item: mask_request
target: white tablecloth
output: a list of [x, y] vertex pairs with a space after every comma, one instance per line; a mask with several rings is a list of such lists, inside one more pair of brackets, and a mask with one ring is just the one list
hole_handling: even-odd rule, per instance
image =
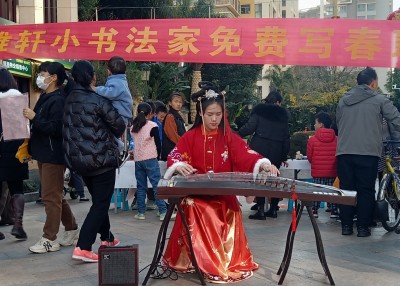
[[[116, 177], [115, 188], [136, 188], [137, 184], [135, 174], [135, 162], [133, 161], [126, 161], [125, 164], [120, 167], [120, 169], [117, 169], [116, 173]], [[166, 170], [166, 162], [162, 161], [159, 161], [161, 176], [162, 178]], [[148, 182], [148, 187], [152, 187], [149, 181]]]
[[311, 166], [308, 160], [292, 160], [292, 159], [287, 161], [289, 165], [290, 166], [286, 167], [282, 166], [281, 169], [292, 170], [310, 170], [311, 168]]

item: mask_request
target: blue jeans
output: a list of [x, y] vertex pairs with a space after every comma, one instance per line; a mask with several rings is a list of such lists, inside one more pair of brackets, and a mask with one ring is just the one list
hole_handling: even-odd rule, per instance
[[159, 165], [157, 159], [150, 159], [146, 160], [135, 162], [135, 174], [137, 182], [137, 202], [138, 212], [144, 214], [146, 210], [145, 199], [146, 199], [147, 183], [147, 178], [148, 178], [153, 188], [155, 200], [157, 206], [160, 214], [165, 213], [166, 211], [166, 205], [164, 201], [158, 199], [158, 194], [157, 189], [158, 183], [161, 177]]

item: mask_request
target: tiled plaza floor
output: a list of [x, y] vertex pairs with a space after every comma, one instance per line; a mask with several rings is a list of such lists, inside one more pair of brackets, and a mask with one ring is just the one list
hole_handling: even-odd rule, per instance
[[[400, 235], [386, 232], [383, 228], [377, 227], [372, 230], [372, 236], [368, 238], [359, 238], [355, 236], [341, 236], [340, 223], [329, 218], [327, 213], [321, 210], [318, 223], [323, 239], [327, 260], [336, 285], [352, 286], [365, 285], [400, 285]], [[0, 230], [6, 234], [6, 239], [0, 242], [0, 285], [98, 285], [97, 264], [86, 264], [71, 260], [72, 247], [63, 247], [58, 252], [43, 254], [31, 254], [27, 248], [37, 242], [41, 235], [45, 216], [43, 206], [27, 202], [24, 220], [25, 229], [29, 237], [27, 241], [18, 242], [9, 234], [11, 227], [1, 227]], [[285, 201], [283, 201], [277, 219], [268, 219], [264, 221], [252, 221], [247, 218], [251, 212], [248, 205], [242, 199], [244, 223], [250, 246], [256, 260], [260, 265], [260, 269], [249, 279], [234, 285], [243, 286], [277, 285], [279, 278], [276, 274], [284, 251], [286, 235], [291, 216], [285, 209]], [[324, 273], [317, 256], [314, 235], [310, 223], [305, 212], [297, 231], [292, 260], [284, 285], [330, 285]], [[133, 218], [135, 213], [131, 211], [120, 211], [116, 214], [110, 209], [110, 217], [113, 231], [124, 245], [139, 244], [139, 269], [146, 267], [151, 261], [160, 223], [157, 219], [155, 211], [148, 212], [145, 221], [138, 221]], [[179, 280], [150, 280], [148, 285], [164, 286], [181, 285], [200, 285], [193, 274], [179, 275]], [[80, 203], [76, 200], [70, 202], [73, 211], [80, 225], [90, 206], [90, 202]], [[140, 273], [140, 285], [144, 278], [146, 270]]]

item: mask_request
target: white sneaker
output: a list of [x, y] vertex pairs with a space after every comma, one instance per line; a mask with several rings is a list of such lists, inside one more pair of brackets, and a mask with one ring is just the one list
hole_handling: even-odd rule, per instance
[[157, 205], [156, 205], [155, 201], [151, 200], [147, 200], [146, 206], [146, 210], [155, 210], [157, 209]]
[[162, 221], [164, 220], [166, 213], [166, 212], [163, 213], [159, 214], [161, 213], [157, 213], [159, 217], [159, 220]]
[[146, 219], [144, 214], [140, 213], [138, 213], [133, 217], [136, 219], [141, 220], [145, 220]]
[[79, 237], [79, 233], [80, 231], [79, 226], [76, 230], [66, 231], [64, 233], [62, 238], [59, 242], [60, 245], [65, 246], [69, 246], [73, 244], [75, 240], [77, 240]]
[[[159, 217], [160, 222], [161, 221], [163, 221], [166, 215], [166, 212], [161, 214], [160, 214], [158, 211], [156, 215]], [[173, 213], [171, 216], [170, 220], [175, 220], [176, 216], [176, 213]]]
[[43, 237], [36, 243], [36, 244], [30, 247], [29, 248], [30, 251], [34, 253], [42, 253], [59, 251], [60, 249], [60, 245], [56, 240], [52, 241]]

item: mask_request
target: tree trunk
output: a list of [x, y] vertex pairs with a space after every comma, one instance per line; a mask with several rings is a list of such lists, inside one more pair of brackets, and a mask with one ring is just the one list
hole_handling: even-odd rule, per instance
[[[198, 88], [198, 84], [202, 79], [201, 72], [202, 64], [196, 63], [198, 64], [194, 64], [193, 72], [192, 75], [191, 94], [192, 94], [200, 90], [199, 86]], [[196, 113], [196, 102], [190, 100], [190, 114], [191, 122], [193, 123], [195, 119]]]

